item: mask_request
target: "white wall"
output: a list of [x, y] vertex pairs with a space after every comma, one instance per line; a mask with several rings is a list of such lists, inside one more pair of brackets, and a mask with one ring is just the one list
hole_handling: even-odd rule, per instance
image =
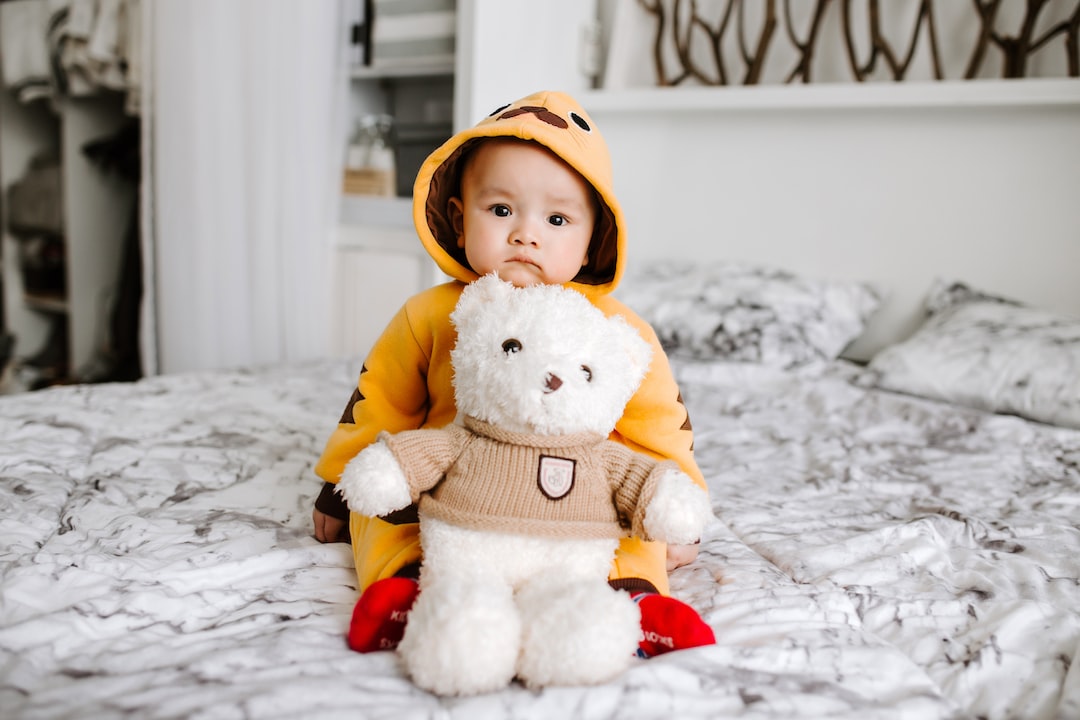
[[628, 219], [631, 268], [655, 258], [676, 255], [701, 259], [738, 259], [772, 264], [825, 277], [865, 279], [880, 282], [893, 293], [873, 333], [855, 353], [861, 356], [911, 330], [918, 317], [920, 300], [935, 276], [955, 277], [1048, 308], [1080, 315], [1080, 81], [1057, 81], [1063, 88], [1063, 104], [944, 104], [913, 108], [816, 104], [785, 104], [670, 111], [649, 109], [647, 102], [590, 110], [613, 151], [617, 191]]
[[458, 0], [458, 51], [456, 66], [455, 127], [459, 129], [474, 125], [499, 106], [540, 90], [560, 90], [572, 93], [591, 87], [591, 80], [581, 73], [579, 50], [584, 26], [596, 18], [596, 0], [545, 0], [542, 12], [537, 5], [501, 0]]

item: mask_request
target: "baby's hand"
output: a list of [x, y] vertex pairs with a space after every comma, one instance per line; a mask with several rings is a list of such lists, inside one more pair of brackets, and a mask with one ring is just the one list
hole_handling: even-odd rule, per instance
[[314, 530], [314, 534], [317, 540], [322, 543], [345, 541], [347, 540], [347, 534], [346, 521], [338, 519], [314, 509], [312, 515]]
[[696, 559], [698, 554], [699, 544], [680, 545], [678, 544], [667, 544], [667, 551], [666, 568], [669, 573], [679, 567], [690, 564]]

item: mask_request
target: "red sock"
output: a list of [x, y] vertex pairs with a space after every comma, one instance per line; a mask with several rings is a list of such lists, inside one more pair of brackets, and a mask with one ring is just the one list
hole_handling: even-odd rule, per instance
[[396, 648], [403, 635], [408, 615], [419, 590], [417, 581], [410, 578], [392, 577], [375, 582], [363, 592], [354, 609], [348, 634], [348, 645], [352, 650], [363, 653]]
[[710, 626], [706, 624], [692, 607], [674, 598], [647, 592], [631, 593], [631, 598], [638, 603], [641, 615], [642, 639], [639, 644], [638, 655], [645, 658], [677, 650], [707, 645], [715, 643], [715, 636]]

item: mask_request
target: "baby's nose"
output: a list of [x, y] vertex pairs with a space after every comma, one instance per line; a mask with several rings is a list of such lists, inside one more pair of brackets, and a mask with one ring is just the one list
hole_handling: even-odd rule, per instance
[[518, 224], [514, 227], [511, 233], [511, 242], [515, 244], [536, 246], [538, 243], [538, 237], [537, 229], [534, 225], [533, 221], [527, 218], [519, 219]]

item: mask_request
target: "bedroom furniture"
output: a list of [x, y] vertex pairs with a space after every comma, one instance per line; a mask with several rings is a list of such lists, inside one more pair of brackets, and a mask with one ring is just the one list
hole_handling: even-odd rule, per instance
[[[526, 21], [515, 4], [478, 1], [458, 3], [458, 48], [454, 77], [455, 127], [470, 125], [502, 102], [539, 86], [558, 86], [574, 93], [602, 127], [613, 155], [619, 195], [630, 223], [631, 261], [636, 264], [693, 250], [704, 258], [761, 261], [816, 274], [855, 277], [861, 268], [891, 287], [885, 308], [851, 354], [863, 360], [884, 344], [910, 333], [917, 321], [919, 296], [934, 273], [967, 270], [973, 257], [979, 260], [973, 276], [1029, 301], [1063, 311], [1080, 312], [1080, 293], [1065, 277], [1080, 261], [1074, 228], [1080, 225], [1080, 206], [1071, 199], [1080, 191], [1080, 79], [1064, 77], [994, 80], [992, 62], [984, 62], [990, 77], [977, 80], [882, 82], [736, 87], [651, 88], [651, 54], [638, 52], [641, 68], [627, 72], [614, 87], [594, 89], [577, 64], [589, 55], [590, 19], [599, 10], [602, 32], [609, 33], [637, 3], [569, 6]], [[386, 216], [401, 243], [399, 253], [415, 252], [406, 202]], [[350, 249], [341, 256], [345, 262], [358, 262], [357, 234], [369, 233], [380, 244], [388, 227], [373, 232], [356, 225], [340, 234]], [[401, 298], [418, 288], [410, 283], [428, 259], [415, 254], [408, 265], [398, 253], [406, 283], [394, 280]], [[370, 337], [385, 320], [377, 308], [361, 337]], [[703, 231], [697, 212], [706, 207], [715, 214], [715, 224]], [[1016, 183], [1040, 185], [1042, 193], [1015, 192]], [[531, 42], [504, 29], [527, 27]], [[701, 232], [714, 233], [710, 242], [699, 242]], [[558, 52], [524, 50], [558, 46]], [[364, 347], [360, 336], [347, 347]]]
[[[922, 326], [920, 343], [894, 345], [891, 353], [937, 377], [951, 377], [948, 349], [967, 308], [979, 312], [958, 331], [988, 354], [1025, 362], [1035, 382], [1072, 382], [1073, 414], [1049, 424], [921, 396], [894, 360], [862, 366], [832, 356], [872, 318], [879, 291], [871, 282], [823, 279], [752, 265], [702, 263], [692, 258], [651, 267], [626, 281], [622, 297], [652, 320], [665, 342], [694, 426], [696, 455], [710, 486], [714, 511], [696, 562], [672, 573], [672, 592], [697, 608], [716, 633], [718, 644], [640, 661], [615, 681], [593, 688], [558, 687], [534, 693], [516, 684], [499, 693], [460, 700], [423, 694], [406, 679], [393, 653], [353, 654], [343, 640], [356, 595], [350, 548], [343, 544], [321, 545], [310, 536], [310, 505], [319, 488], [310, 468], [359, 374], [360, 359], [160, 376], [128, 384], [82, 385], [0, 398], [0, 705], [9, 717], [265, 717], [868, 718], [1066, 718], [1080, 716], [1080, 532], [1080, 391], [1073, 368], [1016, 350], [1010, 339], [1053, 343], [1074, 363], [1080, 355], [1080, 320], [1049, 314], [1050, 323], [1032, 323], [1007, 299], [957, 281], [926, 289], [928, 307], [954, 324], [940, 333], [933, 321]], [[993, 376], [981, 376], [968, 390], [993, 403], [1001, 387]], [[736, 299], [722, 291], [732, 283], [744, 289]]]
[[[411, 180], [424, 157], [456, 129], [471, 126], [497, 106], [541, 87], [555, 87], [572, 93], [591, 87], [597, 67], [583, 60], [599, 51], [593, 45], [597, 2], [562, 0], [548, 4], [539, 16], [530, 5], [489, 0], [456, 0], [455, 52], [452, 56], [395, 64], [391, 60], [353, 67], [349, 88], [350, 129], [365, 114], [389, 113], [398, 119], [398, 194], [411, 196]], [[336, 234], [334, 351], [345, 355], [367, 350], [403, 300], [441, 279], [441, 273], [416, 241], [409, 198], [383, 199], [344, 194], [341, 203], [341, 221]], [[447, 3], [430, 2], [432, 8], [443, 8]]]
[[[131, 269], [125, 272], [125, 249], [134, 242], [139, 145], [138, 116], [138, 0], [71, 5], [20, 0], [0, 5], [0, 27], [3, 33], [3, 86], [0, 90], [0, 172], [3, 292], [4, 326], [15, 335], [15, 356], [36, 367], [42, 383], [109, 375], [107, 355], [116, 349], [118, 330], [113, 312], [122, 302]], [[33, 170], [48, 167], [48, 181]], [[138, 272], [136, 260], [126, 264]], [[136, 335], [137, 328], [122, 328]]]
[[[650, 321], [666, 346], [695, 430], [695, 454], [711, 489], [714, 513], [696, 562], [672, 574], [672, 592], [698, 609], [717, 634], [717, 645], [641, 661], [617, 681], [595, 688], [510, 689], [466, 700], [438, 699], [411, 686], [392, 653], [351, 654], [343, 638], [357, 594], [349, 547], [312, 539], [310, 509], [321, 484], [310, 470], [355, 386], [363, 353], [343, 359], [157, 376], [136, 383], [64, 387], [0, 399], [0, 709], [16, 717], [225, 717], [926, 718], [1080, 718], [1080, 295], [1079, 286], [1080, 80], [1047, 80], [902, 85], [599, 91], [579, 94], [612, 147], [620, 199], [630, 222], [630, 270], [618, 295]], [[486, 9], [466, 25], [503, 48], [486, 56], [482, 41], [467, 66], [491, 83], [455, 74], [455, 109], [472, 117], [536, 80], [547, 57], [502, 31], [510, 3], [476, 1], [458, 7]], [[398, 200], [365, 209], [401, 232], [407, 207]], [[406, 258], [395, 271], [419, 284], [420, 262]]]
[[105, 139], [120, 130], [130, 119], [124, 112], [124, 97], [116, 95], [61, 100], [55, 114], [42, 99], [28, 105], [20, 104], [6, 88], [0, 95], [0, 109], [3, 145], [0, 149], [0, 185], [6, 190], [23, 176], [33, 158], [47, 153], [60, 157], [63, 220], [62, 245], [65, 284], [64, 293], [36, 293], [25, 290], [18, 262], [20, 247], [5, 225], [3, 255], [5, 306], [8, 326], [17, 339], [16, 354], [25, 358], [42, 349], [54, 324], [65, 328], [67, 356], [65, 364], [71, 373], [87, 366], [97, 358], [106, 340], [110, 306], [115, 298], [121, 265], [123, 243], [135, 202], [136, 188], [114, 175], [109, 175], [82, 152], [88, 142]]

